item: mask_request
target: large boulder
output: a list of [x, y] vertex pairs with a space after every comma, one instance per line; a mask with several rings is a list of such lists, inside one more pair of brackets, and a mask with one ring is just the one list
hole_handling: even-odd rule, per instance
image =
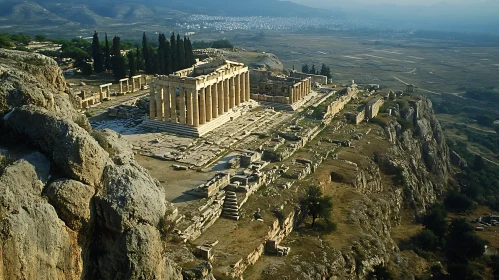
[[45, 193], [48, 197], [49, 201], [55, 208], [59, 216], [66, 224], [70, 228], [75, 231], [79, 231], [90, 226], [93, 214], [92, 199], [95, 193], [95, 189], [92, 187], [84, 184], [80, 182], [68, 179], [61, 179], [52, 183], [45, 189]]
[[97, 252], [94, 260], [96, 266], [93, 270], [93, 274], [90, 278], [101, 279], [167, 279], [178, 280], [182, 279], [181, 269], [163, 253], [163, 245], [159, 233], [157, 229], [149, 225], [140, 224], [132, 228], [121, 234], [104, 234], [95, 239], [95, 243], [93, 246]]
[[121, 239], [121, 243], [122, 253], [125, 258], [123, 265], [130, 269], [123, 271], [124, 275], [120, 279], [172, 279], [170, 280], [182, 279], [181, 269], [170, 261], [170, 260], [162, 255], [163, 249], [159, 233], [157, 229], [148, 225], [139, 225], [126, 232]]
[[38, 107], [26, 106], [15, 109], [4, 117], [5, 126], [13, 132], [20, 139], [25, 141], [29, 144], [38, 148], [50, 157], [50, 158], [67, 177], [83, 182], [92, 186], [99, 185], [104, 168], [109, 158], [107, 152], [102, 149], [95, 139], [82, 128], [70, 120], [62, 118], [53, 113]]
[[164, 191], [157, 180], [153, 179], [144, 168], [133, 162], [132, 164], [122, 165], [109, 164], [106, 168], [104, 173], [102, 182], [103, 186], [101, 191], [96, 198], [96, 205], [98, 218], [102, 226], [115, 232], [121, 233], [141, 223], [145, 223], [153, 226], [157, 226], [160, 220], [165, 217], [166, 210], [172, 207], [166, 200]]
[[131, 164], [129, 163], [135, 162], [135, 157], [131, 145], [123, 138], [121, 134], [109, 129], [105, 129], [101, 130], [94, 130], [91, 135], [98, 141], [100, 145], [106, 149], [109, 153], [111, 158], [115, 164], [120, 165]]
[[0, 279], [80, 279], [82, 272], [82, 265], [81, 250], [77, 244], [76, 234], [67, 228], [58, 217], [54, 208], [41, 197], [42, 190], [48, 179], [50, 166], [49, 160], [39, 153], [34, 153], [23, 157], [6, 168], [0, 178], [0, 250], [1, 254], [0, 263]]
[[0, 179], [0, 219], [6, 214], [19, 208], [24, 205], [29, 201], [40, 196], [49, 176], [50, 166], [50, 162], [45, 156], [37, 152], [25, 156], [15, 162], [11, 165], [6, 167]]
[[41, 107], [53, 112], [63, 117], [77, 121], [84, 126], [88, 126], [88, 121], [80, 114], [75, 110], [76, 97], [67, 86], [60, 68], [54, 60], [48, 57], [38, 54], [4, 49], [0, 49], [0, 75], [1, 79], [0, 88], [0, 116], [16, 107], [27, 105], [33, 105]]

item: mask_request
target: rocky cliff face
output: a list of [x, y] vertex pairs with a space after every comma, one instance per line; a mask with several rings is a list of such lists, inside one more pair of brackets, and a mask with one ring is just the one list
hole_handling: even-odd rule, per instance
[[[389, 264], [397, 273], [397, 279], [413, 279], [420, 266], [399, 249], [397, 244], [392, 237], [392, 230], [403, 221], [411, 223], [445, 191], [447, 182], [450, 177], [450, 164], [449, 151], [439, 124], [435, 117], [431, 103], [428, 99], [419, 98], [411, 103], [396, 116], [388, 117], [389, 122], [383, 129], [377, 128], [380, 137], [376, 141], [390, 141], [386, 149], [378, 149], [372, 156], [358, 155], [356, 175], [348, 182], [353, 189], [344, 189], [348, 195], [344, 195], [349, 202], [335, 200], [335, 207], [342, 207], [333, 214], [339, 223], [339, 232], [331, 233], [330, 237], [311, 236], [310, 238], [293, 240], [288, 244], [292, 249], [295, 243], [306, 242], [309, 251], [304, 253], [298, 248], [299, 253], [290, 256], [286, 267], [301, 279], [364, 279], [375, 266]], [[278, 274], [291, 275], [278, 269], [270, 268], [266, 280]]]
[[[182, 270], [166, 255], [158, 225], [168, 225], [178, 212], [165, 200], [164, 188], [135, 162], [130, 146], [117, 134], [111, 131], [92, 131], [85, 117], [78, 113], [72, 104], [72, 96], [56, 63], [52, 60], [40, 55], [0, 49], [0, 116], [3, 116], [0, 126], [4, 157], [0, 157], [6, 167], [0, 169], [0, 279], [183, 279]], [[204, 269], [203, 277], [210, 277], [209, 267]], [[5, 157], [14, 159], [6, 162]]]

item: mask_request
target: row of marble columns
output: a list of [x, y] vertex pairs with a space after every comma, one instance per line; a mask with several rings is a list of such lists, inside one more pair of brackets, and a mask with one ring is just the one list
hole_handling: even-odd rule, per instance
[[154, 119], [198, 127], [210, 121], [227, 112], [232, 108], [250, 99], [250, 91], [249, 72], [245, 72], [220, 81], [199, 90], [192, 88], [181, 87], [173, 85], [166, 86], [156, 85], [152, 86], [150, 92], [150, 118]]
[[296, 102], [300, 100], [311, 92], [312, 88], [311, 87], [311, 79], [309, 78], [296, 85], [290, 87], [289, 97], [290, 99], [290, 104], [294, 104]]

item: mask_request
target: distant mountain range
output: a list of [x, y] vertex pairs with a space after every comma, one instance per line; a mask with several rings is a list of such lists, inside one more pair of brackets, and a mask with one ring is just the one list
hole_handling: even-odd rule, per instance
[[237, 0], [228, 1], [224, 0], [151, 0], [147, 1], [133, 0], [120, 1], [112, 0], [107, 1], [97, 0], [33, 0], [29, 1], [11, 0], [0, 0], [0, 24], [61, 24], [96, 25], [117, 24], [121, 22], [139, 21], [144, 22], [163, 22], [184, 14], [226, 15], [235, 16], [271, 16], [288, 17], [299, 16], [303, 17], [318, 16], [331, 16], [335, 13], [321, 9], [307, 7], [302, 5], [287, 1], [269, 0], [253, 0], [249, 1]]

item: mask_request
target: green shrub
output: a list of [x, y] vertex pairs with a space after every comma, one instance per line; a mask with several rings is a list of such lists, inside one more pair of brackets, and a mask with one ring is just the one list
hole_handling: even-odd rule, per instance
[[91, 132], [91, 136], [95, 139], [104, 150], [109, 153], [110, 156], [114, 156], [115, 152], [112, 146], [108, 141], [104, 133], [103, 132], [94, 130], [94, 131]]
[[399, 117], [398, 116], [397, 121], [401, 126], [401, 131], [404, 132], [407, 130], [412, 130], [413, 128], [413, 123], [405, 119]]

